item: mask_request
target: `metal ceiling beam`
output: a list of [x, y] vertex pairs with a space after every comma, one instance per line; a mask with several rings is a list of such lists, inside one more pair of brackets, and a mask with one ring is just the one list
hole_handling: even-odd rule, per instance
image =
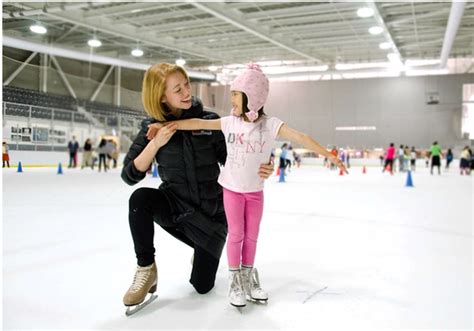
[[33, 52], [13, 73], [3, 82], [3, 86], [6, 86], [20, 73], [26, 66], [38, 53], [33, 51]]
[[135, 3], [124, 4], [114, 7], [98, 8], [84, 14], [84, 17], [89, 18], [94, 18], [127, 14], [132, 14], [139, 13], [159, 8], [167, 5], [163, 3], [158, 4], [154, 3], [135, 2]]
[[446, 68], [448, 58], [452, 48], [453, 43], [456, 37], [458, 29], [460, 25], [466, 4], [466, 0], [458, 0], [458, 2], [452, 2], [451, 9], [444, 38], [443, 45], [440, 58], [440, 68]]
[[[4, 35], [3, 36], [3, 45], [9, 47], [42, 53], [83, 61], [87, 61], [109, 65], [113, 65], [139, 70], [146, 70], [152, 65], [150, 64], [121, 60], [116, 58], [86, 53], [60, 47], [56, 45], [46, 45]], [[189, 77], [199, 79], [213, 81], [215, 80], [215, 74], [209, 73], [187, 70]]]
[[[92, 33], [93, 30], [103, 32], [103, 33], [130, 39], [133, 44], [138, 40], [140, 40], [141, 44], [146, 44], [150, 46], [156, 46], [176, 51], [177, 52], [192, 55], [213, 61], [217, 60], [225, 62], [227, 60], [220, 57], [214, 53], [210, 53], [205, 50], [201, 50], [195, 45], [188, 47], [181, 45], [177, 45], [174, 41], [167, 38], [157, 38], [155, 34], [139, 34], [134, 33], [134, 29], [127, 25], [121, 25], [115, 24], [112, 30], [111, 26], [111, 22], [108, 18], [92, 19], [84, 19], [81, 15], [80, 19], [77, 14], [70, 14], [63, 11], [59, 14], [54, 13], [44, 12], [42, 14], [50, 17], [89, 29]], [[28, 5], [34, 5], [34, 3], [28, 3]]]
[[113, 70], [116, 67], [112, 65], [108, 70], [106, 74], [105, 74], [100, 83], [96, 89], [93, 93], [89, 101], [94, 102], [99, 93]]
[[66, 32], [60, 36], [56, 39], [53, 41], [56, 43], [64, 39], [70, 35], [72, 33], [78, 28], [78, 25], [75, 25]]
[[336, 5], [337, 9], [341, 11], [349, 10], [353, 10], [357, 9], [358, 5], [357, 3], [343, 2], [332, 3], [312, 2], [304, 2], [304, 5], [301, 6], [301, 2], [299, 6], [283, 8], [272, 9], [260, 8], [265, 5], [265, 3], [257, 2], [256, 4], [261, 10], [256, 12], [248, 13], [248, 18], [246, 14], [246, 18], [251, 19], [259, 19], [267, 17], [265, 16], [276, 18], [288, 16], [315, 14], [319, 14], [324, 15], [327, 13], [333, 13], [335, 9], [334, 5]]
[[400, 61], [403, 61], [403, 59], [400, 52], [398, 47], [387, 26], [375, 2], [371, 1], [367, 1], [366, 3], [368, 7], [372, 8], [374, 12], [374, 17], [378, 24], [382, 27], [384, 31], [383, 33], [385, 37], [387, 42], [389, 42], [393, 45], [392, 48], [393, 52], [397, 54], [399, 57]]
[[291, 42], [287, 41], [281, 41], [277, 40], [268, 33], [264, 31], [256, 25], [252, 23], [244, 21], [242, 17], [239, 17], [235, 11], [231, 12], [225, 8], [222, 4], [212, 3], [199, 3], [192, 1], [190, 1], [194, 6], [219, 18], [227, 22], [260, 38], [278, 46], [287, 50], [302, 57], [319, 63], [323, 61], [311, 55], [302, 52], [294, 47]]
[[56, 66], [57, 72], [58, 72], [66, 87], [69, 92], [74, 99], [77, 99], [77, 96], [74, 90], [70, 84], [67, 78], [59, 64], [55, 57], [56, 56], [51, 56], [51, 59], [55, 66]]
[[[418, 19], [416, 20], [421, 20], [426, 18], [430, 18], [438, 16], [442, 16], [449, 12], [449, 8], [445, 8], [437, 11], [433, 11], [425, 14], [417, 14], [416, 18]], [[410, 17], [405, 17], [398, 19], [391, 20], [386, 22], [387, 25], [390, 26], [402, 25], [413, 20], [412, 16], [408, 16]]]
[[[178, 33], [176, 32], [190, 33], [195, 31], [195, 28], [206, 29], [210, 29], [215, 27], [216, 31], [221, 31], [221, 29], [229, 25], [224, 23], [216, 18], [212, 18], [211, 20], [207, 19], [205, 21], [200, 19], [191, 20], [187, 20], [183, 26], [183, 22], [165, 23], [161, 23], [154, 20], [153, 22], [156, 24], [143, 26], [136, 29], [137, 33], [152, 32], [160, 34], [164, 34], [172, 32]], [[220, 25], [219, 27], [216, 25]]]
[[14, 18], [19, 18], [45, 14], [48, 13], [54, 13], [63, 11], [68, 10], [68, 11], [81, 9], [92, 6], [91, 4], [87, 3], [77, 3], [73, 4], [63, 4], [59, 6], [53, 7], [49, 7], [45, 6], [41, 9], [33, 9], [15, 12], [13, 13], [3, 13], [3, 19]]

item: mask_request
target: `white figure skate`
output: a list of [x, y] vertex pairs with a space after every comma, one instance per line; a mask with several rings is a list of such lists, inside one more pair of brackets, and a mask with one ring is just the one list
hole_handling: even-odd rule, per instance
[[241, 272], [242, 276], [242, 280], [247, 300], [255, 303], [264, 304], [268, 303], [268, 296], [267, 292], [262, 289], [260, 285], [259, 277], [258, 272], [256, 268], [247, 268], [243, 267]]
[[230, 282], [229, 289], [229, 295], [228, 293], [230, 304], [235, 307], [237, 307], [241, 312], [241, 308], [246, 307], [246, 300], [245, 293], [243, 287], [241, 276], [239, 271], [230, 271], [229, 282]]

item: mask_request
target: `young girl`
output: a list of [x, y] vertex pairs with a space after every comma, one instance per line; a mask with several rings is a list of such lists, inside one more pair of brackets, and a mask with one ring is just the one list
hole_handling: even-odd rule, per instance
[[[261, 162], [268, 162], [274, 142], [277, 137], [301, 144], [318, 154], [322, 154], [334, 163], [342, 170], [347, 172], [343, 163], [310, 137], [289, 127], [277, 118], [267, 116], [263, 110], [269, 91], [269, 83], [267, 78], [256, 64], [248, 64], [246, 70], [233, 81], [231, 88], [232, 116], [211, 120], [191, 119], [187, 120], [173, 121], [177, 126], [178, 130], [194, 130], [205, 129], [223, 131], [226, 140], [227, 156], [225, 165], [220, 174], [218, 181], [222, 186], [224, 191], [224, 206], [228, 224], [228, 231], [227, 252], [230, 274], [230, 283], [229, 298], [232, 305], [238, 307], [246, 306], [246, 300], [253, 301], [268, 301], [268, 295], [260, 286], [257, 270], [254, 265], [260, 222], [262, 218], [264, 201], [263, 192], [264, 181], [257, 176], [256, 170]], [[163, 124], [156, 123], [149, 126], [148, 139], [152, 138]]]

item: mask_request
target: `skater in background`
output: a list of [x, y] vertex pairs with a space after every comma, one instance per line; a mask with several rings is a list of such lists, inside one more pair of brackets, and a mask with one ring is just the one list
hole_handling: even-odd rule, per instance
[[77, 153], [79, 149], [79, 145], [75, 138], [75, 136], [72, 136], [72, 140], [68, 142], [69, 157], [69, 164], [68, 168], [74, 167], [75, 169], [77, 165]]
[[10, 159], [9, 154], [9, 150], [8, 145], [4, 140], [2, 143], [2, 154], [3, 168], [5, 167], [5, 163], [9, 169], [10, 168], [9, 161]]
[[88, 138], [87, 138], [84, 144], [83, 149], [83, 156], [81, 168], [82, 169], [85, 167], [90, 166], [93, 170], [92, 153], [92, 143], [90, 139]]
[[468, 151], [470, 156], [470, 173], [474, 171], [474, 154], [472, 152], [471, 148], [468, 147]]
[[98, 157], [98, 171], [101, 172], [101, 168], [103, 164], [104, 167], [104, 172], [107, 172], [107, 143], [106, 139], [102, 138], [97, 149]]
[[288, 173], [291, 172], [292, 165], [294, 161], [293, 152], [293, 148], [291, 144], [288, 145], [288, 150], [285, 157], [286, 159], [286, 168], [288, 169]]
[[[220, 130], [224, 133], [228, 156], [227, 161], [217, 181], [222, 185], [224, 193], [224, 205], [228, 223], [227, 254], [229, 266], [229, 300], [231, 305], [238, 307], [246, 306], [246, 300], [268, 301], [268, 294], [261, 287], [257, 270], [254, 265], [260, 224], [263, 213], [264, 196], [263, 191], [264, 181], [256, 175], [255, 169], [263, 162], [267, 162], [271, 154], [271, 149], [277, 137], [301, 144], [314, 152], [325, 156], [343, 171], [347, 172], [343, 163], [309, 136], [291, 128], [276, 117], [267, 116], [264, 111], [264, 107], [269, 91], [269, 82], [257, 64], [249, 64], [244, 72], [235, 78], [231, 86], [232, 115], [212, 120], [204, 120], [194, 119], [171, 122], [170, 126], [179, 130]], [[162, 124], [150, 126], [149, 136], [153, 137], [156, 131]], [[285, 162], [286, 156], [280, 156], [281, 162]], [[287, 151], [282, 145], [282, 151]]]
[[[338, 158], [338, 151], [336, 146], [333, 146], [333, 147], [330, 153], [331, 153], [331, 154], [334, 158]], [[331, 162], [328, 162], [329, 165], [331, 170], [335, 169], [336, 166]], [[329, 158], [325, 158], [328, 160], [329, 160]]]
[[292, 153], [294, 153], [294, 157], [295, 163], [298, 169], [301, 165], [301, 155], [299, 154], [295, 151]]
[[429, 150], [428, 150], [426, 151], [425, 152], [425, 164], [426, 168], [429, 168], [430, 159], [430, 155], [431, 155]]
[[117, 153], [116, 155], [117, 146], [115, 142], [111, 139], [110, 139], [106, 141], [105, 149], [106, 153], [107, 167], [109, 169], [113, 168], [111, 166], [111, 160], [113, 163], [113, 167], [116, 168], [117, 164]]
[[405, 171], [404, 164], [405, 158], [404, 145], [400, 145], [399, 149], [398, 150], [398, 158], [399, 172], [403, 172]]
[[435, 141], [431, 147], [430, 149], [431, 161], [431, 165], [430, 172], [432, 176], [433, 174], [433, 168], [436, 167], [438, 168], [438, 175], [441, 175], [441, 158], [443, 155], [440, 146], [439, 146], [437, 141]]
[[350, 155], [349, 150], [347, 150], [346, 155], [346, 168], [349, 169], [351, 167], [350, 162]]
[[453, 153], [450, 147], [447, 151], [446, 156], [446, 170], [448, 170], [451, 162], [453, 161], [454, 157]]
[[463, 175], [470, 175], [470, 161], [471, 157], [468, 146], [465, 146], [461, 153], [460, 158], [460, 174]]
[[[159, 129], [153, 139], [148, 139], [146, 135], [149, 124], [180, 119], [195, 118], [209, 120], [218, 118], [217, 114], [203, 110], [203, 106], [200, 100], [192, 96], [188, 75], [182, 67], [171, 64], [163, 63], [153, 65], [145, 72], [142, 88], [142, 101], [149, 118], [145, 119], [125, 158], [121, 176], [127, 184], [133, 185], [141, 181], [155, 159], [158, 164], [158, 173], [162, 182], [159, 188], [141, 187], [134, 191], [129, 200], [129, 224], [138, 264], [132, 285], [125, 294], [123, 300], [124, 306], [135, 307], [134, 312], [147, 304], [150, 300], [143, 303], [147, 294], [155, 292], [157, 288], [158, 273], [155, 261], [154, 230], [155, 223], [175, 238], [193, 249], [192, 269], [189, 281], [197, 292], [201, 294], [208, 293], [214, 286], [217, 269], [227, 234], [227, 225], [223, 202], [222, 189], [217, 180], [220, 170], [219, 165], [226, 162], [226, 149], [224, 137], [220, 132], [205, 131], [195, 132], [176, 132], [177, 125], [172, 125]], [[267, 160], [260, 167], [256, 166], [254, 172], [258, 178], [266, 179], [273, 173], [273, 167]], [[167, 252], [166, 247], [161, 247], [160, 255]]]
[[390, 171], [390, 174], [393, 175], [394, 168], [393, 170], [394, 165], [395, 151], [394, 143], [390, 143], [390, 144], [386, 151], [385, 157], [385, 161], [382, 172], [383, 174], [386, 170]]
[[279, 156], [279, 168], [280, 174], [283, 170], [284, 175], [287, 165], [287, 156], [286, 158], [288, 151], [288, 143], [283, 143], [283, 144], [281, 147], [281, 152]]
[[346, 154], [345, 150], [341, 147], [340, 149], [339, 147], [339, 153], [338, 151], [339, 158], [345, 165], [346, 163]]
[[410, 167], [411, 171], [415, 172], [416, 170], [416, 163], [417, 155], [414, 145], [411, 149], [410, 154]]
[[411, 153], [410, 149], [408, 145], [405, 145], [404, 150], [404, 167], [405, 171], [406, 171], [410, 170], [409, 163], [410, 165]]

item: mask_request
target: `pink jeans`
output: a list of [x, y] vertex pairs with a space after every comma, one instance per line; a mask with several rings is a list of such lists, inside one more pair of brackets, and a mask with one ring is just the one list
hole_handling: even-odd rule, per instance
[[240, 264], [248, 266], [253, 266], [256, 253], [256, 248], [260, 224], [262, 218], [264, 201], [263, 191], [248, 193], [239, 193], [228, 190], [224, 188], [223, 193], [225, 211], [228, 225], [227, 252], [229, 267], [240, 267]]

